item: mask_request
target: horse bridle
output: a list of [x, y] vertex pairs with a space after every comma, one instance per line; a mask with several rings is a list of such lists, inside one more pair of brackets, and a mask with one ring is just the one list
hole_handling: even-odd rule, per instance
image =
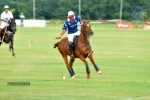
[[14, 27], [12, 27], [11, 23], [15, 23], [16, 25], [15, 21], [11, 20], [11, 22], [9, 22], [10, 28], [15, 34], [16, 30]]
[[[89, 33], [85, 30], [85, 33], [87, 37], [89, 39], [90, 36], [92, 36], [94, 34], [92, 30], [90, 33]], [[83, 25], [83, 24], [82, 24]], [[89, 35], [88, 35], [89, 34]]]
[[[88, 32], [85, 30], [84, 34], [86, 35], [88, 42], [88, 43], [81, 45], [80, 45], [76, 47], [81, 47], [90, 46], [91, 47], [89, 39], [91, 35], [92, 36], [94, 34], [92, 30], [89, 34], [88, 36]], [[83, 24], [82, 23], [82, 25], [83, 25]]]

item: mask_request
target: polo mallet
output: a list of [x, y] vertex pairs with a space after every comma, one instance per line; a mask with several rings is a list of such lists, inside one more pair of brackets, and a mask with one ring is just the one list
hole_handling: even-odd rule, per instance
[[55, 41], [55, 38], [51, 38], [50, 41], [51, 43], [54, 39]]
[[55, 38], [51, 38], [50, 41], [55, 40]]
[[2, 41], [0, 41], [1, 42], [3, 43], [4, 39], [7, 29], [7, 26], [4, 31], [4, 34], [2, 38]]

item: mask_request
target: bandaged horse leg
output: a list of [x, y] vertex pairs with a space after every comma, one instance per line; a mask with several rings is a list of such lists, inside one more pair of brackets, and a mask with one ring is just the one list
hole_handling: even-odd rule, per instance
[[67, 55], [66, 54], [62, 52], [61, 54], [65, 62], [70, 75], [72, 78], [74, 75], [74, 71], [73, 70], [70, 66], [68, 62]]
[[82, 56], [79, 56], [79, 57], [84, 63], [86, 67], [87, 77], [88, 78], [90, 78], [90, 72], [88, 64], [84, 57], [85, 56], [80, 55]]
[[72, 78], [76, 78], [77, 76], [74, 71], [73, 66], [72, 68], [73, 64], [73, 61], [74, 63], [75, 59], [70, 59], [69, 65], [73, 74]]
[[100, 74], [102, 74], [102, 72], [97, 66], [94, 60], [93, 59], [93, 54], [91, 54], [90, 53], [89, 58], [93, 65], [96, 71]]

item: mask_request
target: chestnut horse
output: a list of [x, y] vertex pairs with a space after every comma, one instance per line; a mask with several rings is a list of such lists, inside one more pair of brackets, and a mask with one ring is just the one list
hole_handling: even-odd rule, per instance
[[9, 50], [12, 51], [12, 55], [15, 56], [14, 47], [13, 48], [14, 35], [16, 31], [16, 24], [15, 19], [13, 19], [9, 22], [9, 26], [4, 28], [2, 31], [2, 33], [0, 35], [1, 36], [0, 45], [0, 47], [2, 43], [5, 42], [7, 45], [9, 42]]
[[[82, 23], [80, 34], [78, 38], [78, 42], [75, 50], [74, 53], [75, 58], [78, 58], [83, 61], [86, 67], [87, 77], [88, 78], [90, 78], [90, 72], [88, 62], [86, 60], [87, 56], [89, 58], [93, 65], [96, 71], [100, 74], [102, 73], [98, 67], [97, 66], [94, 60], [93, 59], [93, 54], [92, 54], [93, 52], [91, 48], [91, 46], [89, 42], [90, 35], [91, 37], [93, 34], [93, 32], [90, 25], [89, 26], [89, 22], [85, 21], [83, 21], [83, 25]], [[54, 48], [58, 47], [59, 52], [60, 52], [66, 64], [66, 65], [71, 77], [74, 78], [76, 77], [75, 73], [72, 67], [73, 63], [75, 59], [70, 59], [70, 62], [68, 62], [67, 55], [71, 56], [72, 54], [72, 52], [71, 51], [67, 49], [68, 40], [67, 36], [66, 38], [64, 38], [60, 41], [55, 44], [54, 43]]]

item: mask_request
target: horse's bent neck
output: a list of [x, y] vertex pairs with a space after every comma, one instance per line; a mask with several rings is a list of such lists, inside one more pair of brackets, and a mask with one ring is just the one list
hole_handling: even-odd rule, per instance
[[82, 29], [84, 28], [81, 28], [79, 39], [79, 43], [84, 44], [88, 44], [89, 43], [85, 32], [84, 34], [85, 31]]

